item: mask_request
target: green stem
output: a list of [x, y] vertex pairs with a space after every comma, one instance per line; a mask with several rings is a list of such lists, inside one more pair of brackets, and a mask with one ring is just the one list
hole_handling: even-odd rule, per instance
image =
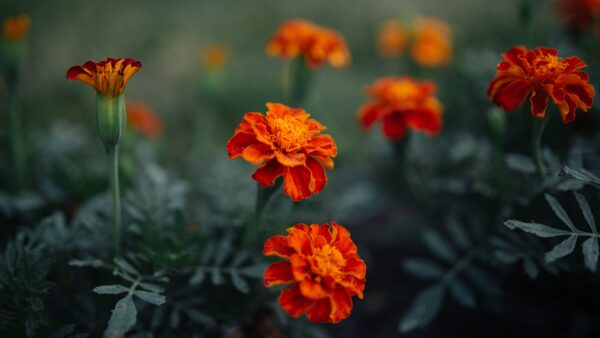
[[24, 141], [21, 115], [19, 111], [19, 97], [17, 88], [13, 88], [9, 93], [9, 103], [10, 125], [11, 126], [10, 135], [13, 159], [14, 163], [14, 172], [16, 183], [18, 188], [21, 188], [24, 181], [26, 164]]
[[534, 121], [537, 122], [534, 127], [532, 144], [533, 148], [532, 149], [533, 155], [538, 172], [542, 180], [545, 180], [546, 176], [546, 168], [543, 159], [541, 145], [541, 141], [543, 133], [547, 124], [548, 116], [541, 121]]
[[294, 107], [300, 107], [305, 101], [312, 78], [313, 71], [307, 65], [303, 57], [297, 57], [288, 65], [288, 96], [289, 104]]
[[117, 145], [108, 150], [110, 166], [110, 182], [113, 204], [114, 228], [114, 234], [115, 256], [119, 257], [122, 253], [122, 244], [121, 235], [122, 231], [121, 226], [121, 209], [120, 200], [119, 177], [119, 146]]
[[271, 198], [281, 185], [281, 180], [278, 180], [273, 186], [264, 188], [257, 184], [257, 195], [254, 213], [252, 215], [245, 227], [243, 237], [243, 243], [246, 248], [253, 248], [256, 242], [257, 234], [260, 229], [259, 225], [263, 212], [265, 208], [268, 204]]

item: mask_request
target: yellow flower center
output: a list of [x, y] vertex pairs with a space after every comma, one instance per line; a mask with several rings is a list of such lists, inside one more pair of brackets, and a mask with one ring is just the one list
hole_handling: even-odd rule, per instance
[[542, 56], [538, 59], [534, 61], [533, 66], [534, 64], [534, 72], [535, 76], [546, 76], [555, 74], [557, 72], [561, 72], [567, 67], [567, 63], [557, 56], [553, 55], [548, 55], [546, 56]]
[[398, 81], [391, 86], [389, 94], [390, 96], [390, 101], [397, 102], [406, 102], [414, 99], [420, 97], [420, 88], [413, 83], [409, 81]]
[[272, 141], [278, 148], [290, 152], [296, 151], [304, 147], [306, 143], [310, 140], [311, 136], [306, 122], [292, 117], [284, 117], [271, 120]]
[[319, 276], [330, 276], [337, 280], [342, 274], [342, 268], [345, 266], [346, 262], [341, 252], [336, 248], [332, 246], [327, 244], [320, 248], [313, 249], [313, 268]]

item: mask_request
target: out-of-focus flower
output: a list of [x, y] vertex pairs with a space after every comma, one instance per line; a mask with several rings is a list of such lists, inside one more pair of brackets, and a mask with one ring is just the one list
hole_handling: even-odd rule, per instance
[[163, 124], [161, 120], [151, 107], [146, 104], [139, 102], [127, 102], [126, 107], [128, 125], [132, 127], [150, 139], [154, 139], [159, 137], [163, 134], [164, 128]]
[[220, 44], [213, 44], [202, 50], [201, 55], [201, 62], [203, 66], [210, 70], [215, 70], [222, 69], [226, 65], [230, 58], [230, 52], [228, 48], [224, 45]]
[[503, 54], [503, 60], [497, 65], [497, 72], [488, 89], [488, 97], [497, 105], [505, 110], [513, 110], [520, 106], [530, 94], [531, 114], [541, 119], [544, 119], [550, 97], [557, 104], [564, 123], [568, 123], [574, 120], [577, 107], [587, 112], [592, 106], [594, 93], [594, 89], [589, 83], [589, 75], [581, 69], [587, 66], [579, 57], [575, 56], [564, 58], [559, 57], [557, 50], [543, 47], [529, 50], [523, 46], [516, 46]]
[[556, 3], [556, 9], [566, 25], [571, 29], [581, 31], [588, 31], [593, 27], [594, 23], [600, 16], [600, 0], [558, 0]]
[[408, 38], [408, 34], [404, 26], [399, 22], [394, 20], [390, 20], [383, 23], [380, 30], [377, 41], [378, 49], [381, 55], [389, 58], [398, 56], [402, 54], [406, 46]]
[[21, 15], [19, 16], [6, 18], [3, 23], [3, 36], [5, 40], [10, 41], [15, 41], [24, 39], [26, 37], [30, 24], [30, 20], [29, 16], [25, 15]]
[[350, 53], [342, 36], [336, 32], [327, 28], [322, 27], [303, 19], [293, 19], [285, 22], [281, 25], [276, 33], [268, 42], [266, 48], [267, 55], [278, 56], [285, 58], [294, 58], [300, 56], [304, 57], [308, 65], [316, 67], [326, 62], [337, 68], [343, 67], [348, 65], [351, 59]]
[[336, 323], [348, 317], [352, 308], [352, 296], [357, 295], [362, 300], [365, 286], [366, 264], [358, 255], [357, 248], [346, 229], [334, 221], [330, 224], [313, 225], [298, 224], [287, 229], [288, 236], [277, 235], [270, 238], [264, 243], [264, 254], [268, 256], [278, 256], [286, 260], [271, 264], [264, 273], [264, 282], [267, 287], [278, 285], [292, 285], [282, 291], [279, 298], [279, 304], [288, 314], [294, 317], [298, 317], [305, 313], [310, 321]]
[[313, 118], [302, 109], [294, 109], [278, 103], [266, 103], [268, 109], [266, 116], [257, 112], [247, 113], [227, 143], [226, 148], [231, 159], [242, 157], [247, 161], [256, 165], [261, 165], [252, 176], [262, 187], [272, 186], [281, 175], [284, 179], [284, 192], [295, 201], [303, 200], [319, 192], [326, 186], [327, 179], [324, 167], [331, 170], [334, 165], [333, 159], [337, 154], [337, 148], [333, 138], [329, 135], [319, 133], [327, 129]]
[[67, 79], [72, 80], [77, 80], [87, 84], [95, 88], [98, 93], [110, 97], [122, 94], [126, 85], [129, 80], [142, 66], [141, 62], [131, 59], [125, 59], [121, 58], [117, 59], [112, 58], [108, 58], [100, 62], [88, 61], [82, 66], [73, 66], [67, 72]]
[[414, 40], [411, 47], [411, 54], [414, 60], [420, 65], [424, 67], [436, 67], [446, 65], [452, 60], [452, 45], [451, 30], [447, 23], [438, 19], [432, 18], [419, 18], [414, 27]]
[[373, 98], [360, 108], [358, 115], [361, 123], [365, 128], [370, 128], [376, 121], [381, 120], [383, 133], [388, 139], [396, 140], [404, 137], [408, 128], [425, 132], [430, 135], [435, 134], [442, 128], [442, 105], [435, 96], [436, 86], [430, 81], [418, 81], [409, 77], [386, 77], [377, 80], [373, 85], [367, 88], [367, 93]]

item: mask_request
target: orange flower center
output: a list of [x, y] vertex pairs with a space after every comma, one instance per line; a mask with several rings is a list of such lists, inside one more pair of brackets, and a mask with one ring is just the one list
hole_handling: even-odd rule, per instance
[[330, 276], [336, 279], [341, 278], [343, 274], [342, 269], [345, 265], [346, 261], [341, 252], [336, 248], [328, 244], [313, 250], [313, 270], [320, 276]]
[[545, 55], [539, 57], [532, 63], [533, 67], [533, 76], [536, 78], [544, 78], [551, 77], [562, 72], [569, 65], [556, 55]]
[[412, 82], [406, 81], [400, 81], [393, 84], [390, 88], [390, 98], [394, 101], [402, 102], [411, 100], [420, 96], [420, 92], [419, 87], [414, 85]]
[[311, 137], [311, 133], [309, 132], [308, 125], [303, 121], [295, 118], [285, 117], [276, 118], [271, 121], [272, 134], [271, 138], [274, 145], [280, 149], [290, 152], [296, 151], [304, 147]]

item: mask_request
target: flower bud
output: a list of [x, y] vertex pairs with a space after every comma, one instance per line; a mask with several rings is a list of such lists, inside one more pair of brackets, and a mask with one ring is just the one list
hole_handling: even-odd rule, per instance
[[113, 96], [106, 96], [98, 92], [97, 97], [97, 125], [101, 139], [107, 152], [113, 149], [118, 145], [126, 123], [126, 119], [125, 99], [124, 94]]
[[505, 122], [506, 117], [504, 111], [497, 107], [493, 107], [488, 110], [487, 116], [489, 125], [491, 129], [496, 136], [502, 136], [504, 132], [506, 121]]

